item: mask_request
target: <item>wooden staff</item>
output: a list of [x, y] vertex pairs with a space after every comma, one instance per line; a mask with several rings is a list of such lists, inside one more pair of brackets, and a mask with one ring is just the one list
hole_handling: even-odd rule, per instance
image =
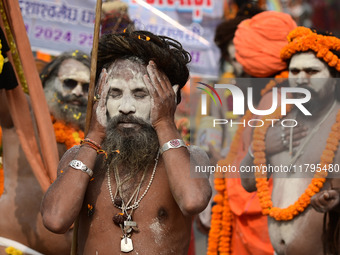
[[[91, 120], [94, 97], [95, 82], [97, 63], [98, 47], [100, 28], [100, 23], [102, 4], [102, 0], [97, 0], [96, 6], [95, 21], [93, 41], [91, 56], [90, 82], [89, 86], [88, 95], [88, 99], [86, 119], [85, 130], [85, 137], [89, 130]], [[72, 245], [71, 248], [71, 255], [77, 255], [77, 241], [79, 222], [79, 215], [74, 224]]]
[[91, 62], [90, 77], [90, 81], [88, 95], [87, 113], [86, 117], [85, 134], [85, 136], [88, 132], [88, 131], [90, 124], [92, 114], [92, 110], [94, 98], [94, 94], [95, 82], [97, 63], [98, 46], [100, 29], [100, 22], [102, 6], [102, 0], [97, 0], [96, 8], [94, 32], [93, 45], [91, 55]]

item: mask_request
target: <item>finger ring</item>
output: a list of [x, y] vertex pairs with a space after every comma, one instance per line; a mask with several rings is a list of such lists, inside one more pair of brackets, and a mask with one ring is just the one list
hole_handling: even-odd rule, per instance
[[98, 94], [94, 96], [94, 101], [96, 101], [94, 102], [99, 101], [100, 97], [100, 95]]
[[288, 143], [288, 142], [286, 139], [285, 140], [286, 136], [284, 132], [282, 132], [281, 135], [281, 140], [284, 147], [287, 147]]
[[281, 139], [284, 140], [285, 140], [286, 135], [285, 134], [283, 131], [281, 134]]

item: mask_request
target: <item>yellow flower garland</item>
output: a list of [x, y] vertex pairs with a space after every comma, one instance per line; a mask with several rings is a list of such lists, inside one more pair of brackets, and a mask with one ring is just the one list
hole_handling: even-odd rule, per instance
[[[326, 179], [328, 173], [327, 170], [334, 159], [335, 153], [338, 147], [340, 138], [340, 109], [337, 114], [336, 121], [333, 125], [327, 141], [326, 146], [321, 156], [321, 170], [316, 172], [311, 182], [303, 194], [298, 199], [295, 203], [285, 208], [273, 207], [273, 202], [272, 204], [266, 173], [260, 171], [255, 173], [257, 190], [257, 194], [259, 198], [263, 214], [268, 215], [278, 221], [289, 221], [304, 211], [310, 203], [311, 197], [320, 191]], [[265, 143], [265, 136], [268, 128], [271, 124], [265, 124], [264, 126], [255, 128], [253, 138], [254, 164], [261, 168], [261, 166], [266, 164]], [[281, 109], [279, 107], [273, 114], [268, 117], [270, 118], [281, 119], [282, 117], [280, 113]], [[291, 107], [287, 108], [287, 110], [291, 110]]]

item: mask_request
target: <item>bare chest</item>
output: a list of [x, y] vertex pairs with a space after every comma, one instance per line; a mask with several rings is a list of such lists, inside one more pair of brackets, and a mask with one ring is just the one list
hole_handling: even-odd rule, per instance
[[[134, 249], [128, 254], [182, 254], [187, 248], [190, 239], [191, 223], [191, 219], [184, 216], [181, 212], [173, 198], [170, 190], [165, 172], [160, 167], [155, 174], [153, 182], [149, 186], [149, 174], [141, 187], [137, 199], [139, 203], [137, 208], [125, 210], [125, 213], [131, 217], [127, 220], [132, 226], [129, 231], [129, 227], [124, 225], [124, 219], [119, 226], [114, 219], [123, 214], [124, 210], [115, 206], [111, 196], [115, 196], [116, 187], [116, 182], [112, 181], [110, 185], [107, 183], [107, 176], [95, 179], [89, 186], [84, 202], [81, 214], [79, 242], [80, 250], [84, 254], [120, 254], [122, 247], [122, 242], [126, 241], [129, 250], [131, 247], [129, 241]], [[127, 203], [128, 198], [132, 196], [134, 188], [132, 190], [124, 189], [127, 195], [123, 200]], [[143, 199], [139, 198], [144, 194]], [[150, 186], [146, 194], [145, 191]], [[111, 195], [110, 192], [109, 186], [111, 187]]]
[[[332, 126], [335, 122], [338, 109], [329, 115], [319, 126], [317, 121], [306, 121], [301, 123], [308, 127], [308, 135], [300, 140], [300, 145], [295, 147], [291, 154], [287, 149], [268, 158], [268, 163], [273, 166], [281, 166], [278, 171], [273, 173], [274, 178], [272, 196], [273, 206], [281, 208], [285, 208], [295, 203], [300, 196], [304, 193], [315, 173], [320, 167], [321, 156], [326, 147], [327, 140], [331, 131]], [[323, 214], [317, 212], [309, 206], [305, 210], [305, 211], [290, 221], [284, 222], [276, 221], [270, 217], [268, 221], [270, 238], [275, 250], [278, 254], [322, 254], [322, 243], [321, 238], [323, 222]], [[335, 152], [333, 163], [335, 165], [339, 164], [339, 150]], [[333, 173], [329, 173], [329, 177], [334, 177]], [[325, 189], [329, 184], [327, 181], [324, 186]]]
[[[316, 120], [310, 119], [298, 120], [298, 123], [308, 128], [306, 136], [299, 140], [299, 145], [292, 147], [274, 155], [269, 158], [268, 159], [269, 164], [273, 166], [279, 166], [281, 171], [277, 171], [273, 172], [274, 177], [303, 178], [311, 178], [317, 170], [320, 170], [321, 157], [327, 145], [327, 139], [330, 139], [330, 134], [333, 126], [336, 121], [337, 110], [333, 110], [326, 119], [320, 118]], [[333, 165], [339, 165], [340, 152], [337, 150], [333, 161]], [[291, 136], [294, 136], [294, 128], [288, 128]], [[289, 139], [290, 144], [294, 142], [294, 139]], [[332, 176], [333, 178], [334, 171], [329, 172]]]

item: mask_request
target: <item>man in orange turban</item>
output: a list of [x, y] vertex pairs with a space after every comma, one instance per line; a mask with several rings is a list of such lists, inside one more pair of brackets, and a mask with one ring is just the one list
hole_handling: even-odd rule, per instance
[[[273, 77], [277, 74], [285, 70], [287, 66], [285, 62], [280, 59], [280, 51], [283, 46], [287, 44], [286, 38], [289, 32], [294, 29], [296, 25], [292, 18], [287, 14], [271, 11], [265, 11], [243, 21], [238, 25], [233, 42], [235, 46], [237, 62], [240, 62], [244, 70], [248, 75], [256, 77]], [[242, 186], [240, 178], [227, 178], [221, 181], [224, 183], [223, 203], [223, 209], [222, 216], [229, 213], [232, 215], [232, 221], [223, 223], [218, 250], [223, 250], [222, 243], [231, 242], [224, 245], [229, 247], [226, 254], [249, 255], [265, 255], [273, 254], [273, 249], [271, 245], [267, 228], [267, 219], [263, 217], [259, 201], [256, 197], [256, 193], [247, 193]], [[243, 158], [247, 153], [249, 145], [251, 141], [251, 127], [246, 127], [243, 131], [237, 132], [239, 135], [234, 137], [232, 144], [230, 146], [231, 150], [225, 160], [219, 161], [218, 165], [226, 165], [230, 164], [234, 165], [238, 168]], [[267, 109], [271, 104], [271, 97], [268, 93], [257, 107], [258, 110]], [[261, 89], [258, 85], [254, 90], [254, 101], [259, 102]], [[227, 226], [230, 224], [232, 230], [229, 235], [231, 236], [231, 241], [225, 233], [229, 231]], [[215, 201], [219, 204], [217, 195]], [[228, 201], [228, 213], [227, 210], [226, 201]], [[216, 219], [214, 214], [212, 219]], [[226, 242], [220, 241], [225, 239]]]
[[[303, 114], [298, 107], [290, 107], [286, 115], [281, 115], [279, 111], [265, 118], [279, 120], [276, 125], [254, 128], [253, 143], [242, 163], [245, 167], [262, 164], [268, 167], [284, 169], [290, 168], [288, 172], [284, 170], [272, 171], [273, 187], [272, 193], [268, 188], [267, 178], [267, 173], [255, 173], [255, 178], [242, 179], [242, 184], [249, 191], [257, 191], [263, 214], [268, 215], [268, 225], [271, 242], [278, 255], [311, 254], [315, 255], [332, 254], [339, 254], [339, 233], [340, 183], [338, 167], [340, 163], [340, 152], [339, 148], [340, 132], [340, 88], [337, 80], [340, 76], [340, 39], [333, 36], [327, 36], [316, 33], [305, 27], [299, 27], [288, 33], [288, 44], [281, 50], [281, 58], [289, 63], [289, 87], [306, 89], [311, 95], [310, 100], [303, 105], [312, 115]], [[282, 128], [283, 120], [293, 120], [299, 125]], [[303, 124], [305, 131], [302, 139], [299, 129]], [[329, 213], [329, 216], [320, 213]]]

